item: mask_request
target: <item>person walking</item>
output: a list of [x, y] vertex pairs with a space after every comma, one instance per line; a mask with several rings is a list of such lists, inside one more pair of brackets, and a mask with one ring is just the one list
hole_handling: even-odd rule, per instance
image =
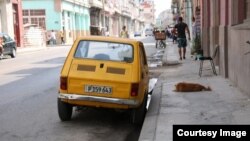
[[64, 37], [64, 31], [60, 31], [61, 44], [65, 44]]
[[126, 26], [124, 26], [123, 25], [122, 30], [120, 34], [120, 37], [123, 38], [129, 38], [128, 31], [126, 30]]
[[54, 45], [56, 44], [56, 34], [54, 30], [52, 30], [50, 35], [53, 46]]
[[177, 23], [174, 28], [176, 29], [178, 34], [177, 35], [177, 39], [179, 50], [179, 52], [180, 60], [185, 59], [186, 49], [187, 43], [186, 34], [186, 30], [188, 34], [188, 39], [191, 40], [190, 35], [190, 31], [187, 24], [183, 22], [183, 18], [181, 17], [179, 17], [178, 25]]

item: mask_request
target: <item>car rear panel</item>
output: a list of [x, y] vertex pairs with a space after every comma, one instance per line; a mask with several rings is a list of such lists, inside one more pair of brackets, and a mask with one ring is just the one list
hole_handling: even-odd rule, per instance
[[[125, 98], [130, 98], [130, 91], [131, 83], [136, 80], [136, 76], [132, 76], [135, 75], [131, 72], [134, 72], [132, 63], [124, 63], [112, 61], [105, 61], [86, 59], [73, 59], [72, 63], [71, 64], [68, 76], [68, 93], [78, 94], [83, 95], [100, 96], [104, 97], [121, 98], [127, 99]], [[99, 90], [101, 89], [104, 91], [93, 91], [94, 87], [95, 88]], [[87, 92], [90, 90], [91, 92]]]

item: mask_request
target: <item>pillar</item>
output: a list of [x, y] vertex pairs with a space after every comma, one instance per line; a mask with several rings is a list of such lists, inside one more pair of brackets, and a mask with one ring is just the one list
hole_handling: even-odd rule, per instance
[[247, 10], [246, 8], [247, 12], [247, 17], [246, 21], [250, 22], [250, 0], [247, 0]]

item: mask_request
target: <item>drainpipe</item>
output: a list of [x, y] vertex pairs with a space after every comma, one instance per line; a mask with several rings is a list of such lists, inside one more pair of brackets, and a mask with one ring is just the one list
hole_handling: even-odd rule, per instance
[[185, 20], [189, 27], [191, 27], [192, 23], [191, 18], [192, 20], [192, 8], [191, 1], [189, 0], [185, 0], [185, 4], [186, 18]]
[[[105, 35], [106, 22], [105, 17], [106, 13], [105, 15], [105, 0], [102, 0], [103, 10], [103, 21], [104, 35]], [[102, 32], [102, 29], [101, 30]]]

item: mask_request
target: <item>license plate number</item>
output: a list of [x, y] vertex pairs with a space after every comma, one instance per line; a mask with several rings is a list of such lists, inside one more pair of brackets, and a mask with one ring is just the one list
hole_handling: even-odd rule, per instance
[[89, 85], [85, 85], [85, 92], [92, 93], [96, 93], [107, 94], [111, 94], [112, 92], [112, 87], [102, 86]]

